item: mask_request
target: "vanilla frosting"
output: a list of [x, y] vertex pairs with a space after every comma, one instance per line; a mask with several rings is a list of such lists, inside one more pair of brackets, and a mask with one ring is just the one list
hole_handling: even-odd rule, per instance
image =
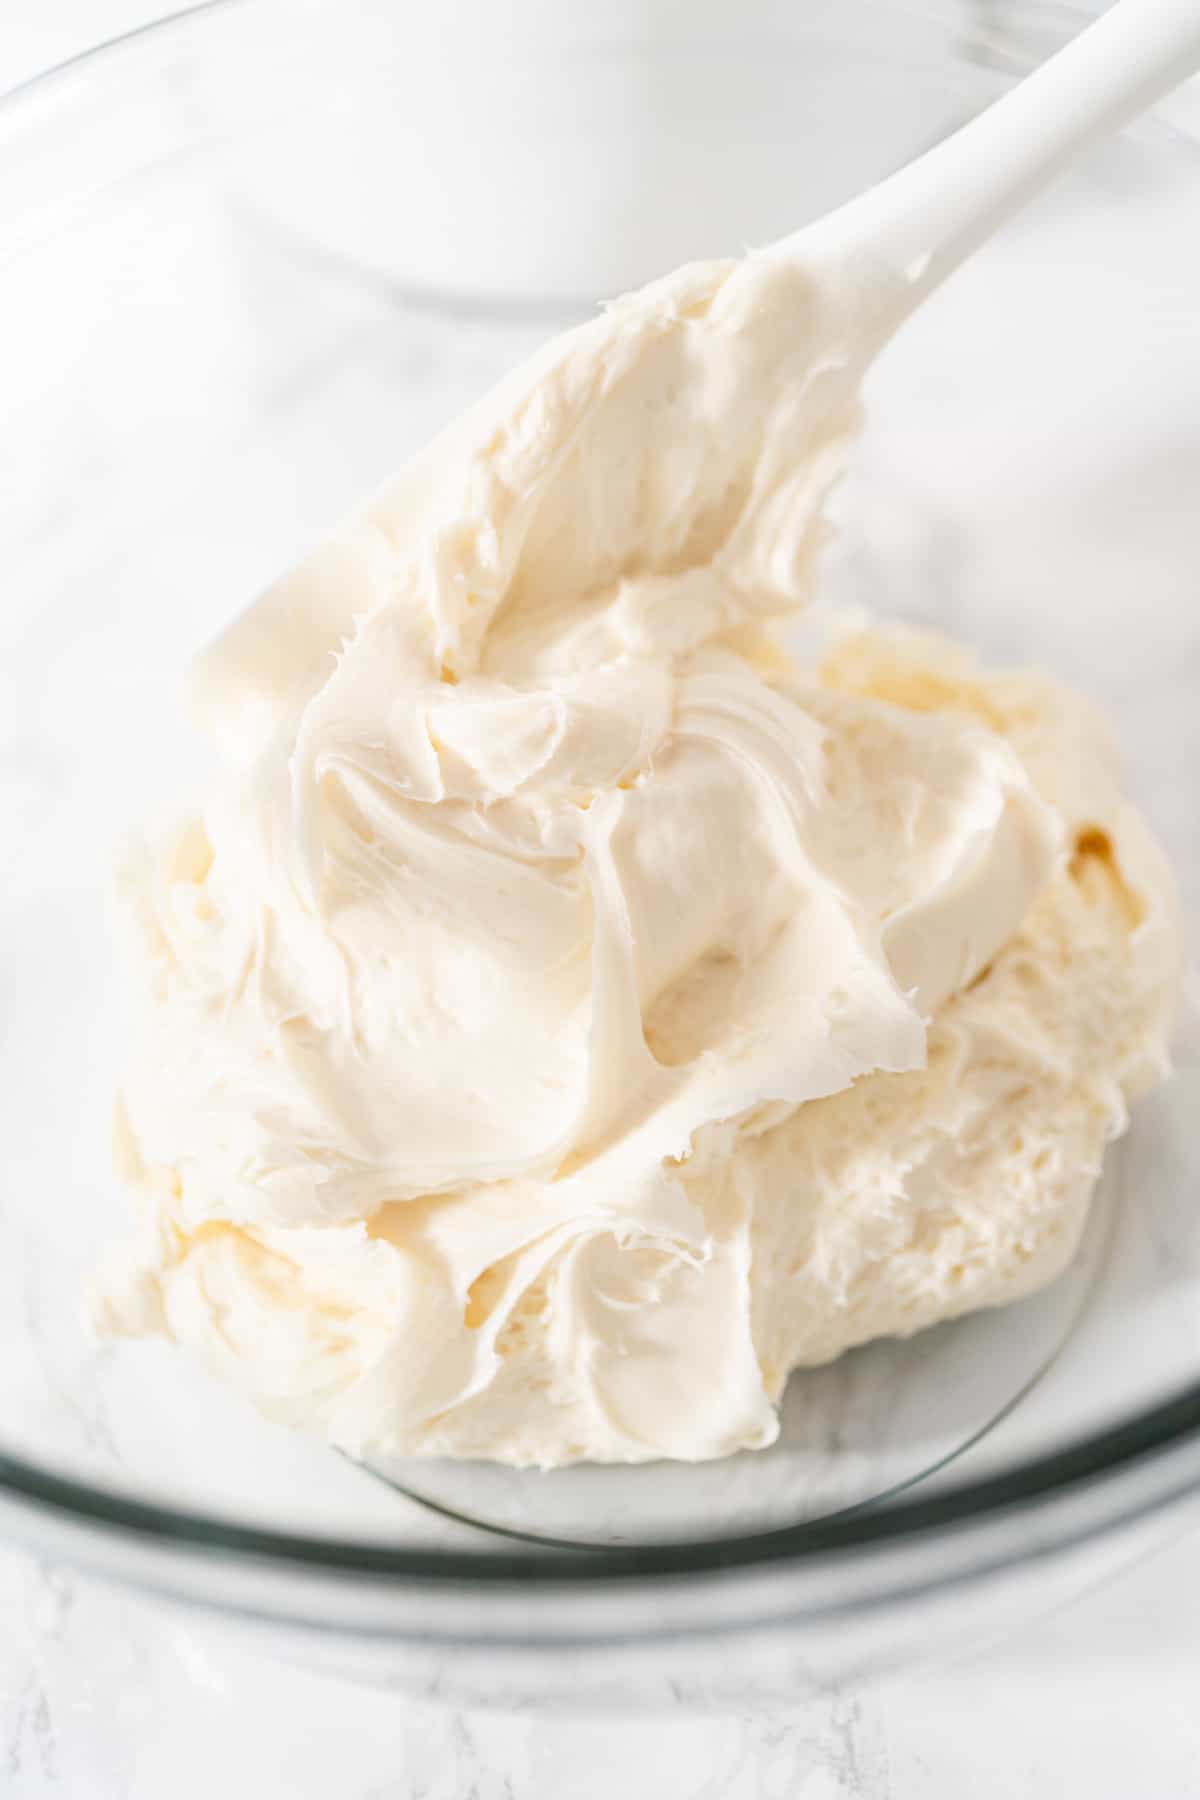
[[419, 457], [199, 661], [192, 710], [225, 762], [201, 810], [127, 858], [121, 900], [146, 1005], [118, 1113], [121, 1164], [142, 1200], [137, 1243], [104, 1273], [97, 1306], [108, 1329], [170, 1334], [278, 1415], [358, 1453], [486, 1456], [520, 1464], [711, 1457], [771, 1442], [786, 1373], [869, 1339], [1019, 1296], [1055, 1276], [1074, 1251], [1106, 1139], [1123, 1126], [1127, 1101], [1162, 1069], [1178, 951], [1170, 880], [1150, 836], [1123, 800], [1104, 730], [1083, 704], [1033, 676], [982, 676], [945, 644], [860, 625], [806, 670], [782, 649], [782, 629], [811, 593], [826, 495], [840, 472], [872, 343], [810, 270], [756, 258], [683, 269], [552, 344]]

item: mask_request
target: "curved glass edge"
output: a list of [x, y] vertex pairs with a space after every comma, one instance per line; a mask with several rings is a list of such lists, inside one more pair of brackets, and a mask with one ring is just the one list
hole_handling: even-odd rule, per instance
[[999, 1474], [917, 1498], [753, 1535], [563, 1552], [524, 1553], [408, 1549], [367, 1541], [361, 1543], [247, 1526], [119, 1495], [45, 1470], [0, 1450], [0, 1491], [111, 1533], [192, 1548], [219, 1549], [233, 1557], [319, 1571], [406, 1581], [443, 1580], [528, 1588], [574, 1586], [639, 1577], [695, 1575], [847, 1554], [896, 1543], [1065, 1496], [1200, 1439], [1200, 1382], [1195, 1382], [1173, 1398], [1105, 1430]]
[[155, 38], [200, 16], [228, 11], [243, 6], [247, 0], [196, 0], [195, 4], [178, 8], [162, 16], [100, 40], [19, 81], [13, 86], [0, 89], [0, 110], [34, 96], [62, 77], [68, 77], [80, 68], [146, 39]]

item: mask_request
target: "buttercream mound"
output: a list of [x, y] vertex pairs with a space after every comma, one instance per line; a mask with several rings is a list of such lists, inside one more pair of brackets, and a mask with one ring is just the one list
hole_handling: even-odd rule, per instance
[[824, 502], [853, 426], [864, 351], [799, 270], [750, 261], [685, 270], [556, 343], [447, 434], [205, 655], [193, 685], [194, 713], [225, 761], [201, 810], [127, 858], [120, 899], [145, 1004], [119, 1108], [120, 1161], [140, 1201], [137, 1239], [101, 1275], [96, 1310], [105, 1329], [172, 1336], [278, 1416], [358, 1453], [483, 1456], [521, 1465], [711, 1457], [772, 1442], [786, 1374], [869, 1340], [1019, 1297], [1054, 1278], [1074, 1253], [1104, 1151], [1132, 1100], [1162, 1072], [1179, 954], [1170, 879], [1151, 837], [1123, 799], [1105, 730], [1084, 704], [1038, 677], [982, 674], [945, 643], [858, 625], [813, 668], [796, 668], [781, 647], [782, 626], [808, 597]]

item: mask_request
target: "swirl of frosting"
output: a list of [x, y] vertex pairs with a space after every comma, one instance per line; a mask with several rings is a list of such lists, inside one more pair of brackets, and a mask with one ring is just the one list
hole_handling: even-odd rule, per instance
[[[825, 499], [855, 424], [864, 353], [850, 321], [825, 314], [820, 286], [795, 268], [755, 260], [685, 269], [549, 347], [406, 470], [200, 659], [193, 711], [226, 762], [201, 813], [131, 858], [122, 886], [148, 1002], [120, 1108], [124, 1166], [148, 1200], [134, 1257], [107, 1277], [100, 1310], [120, 1330], [164, 1330], [199, 1349], [273, 1412], [358, 1451], [477, 1455], [545, 1465], [581, 1458], [709, 1457], [771, 1441], [786, 1372], [873, 1336], [1028, 1291], [1071, 1254], [1102, 1139], [1161, 1050], [1174, 942], [1166, 875], [1119, 796], [1100, 731], [1073, 701], [1011, 676], [983, 683], [939, 647], [866, 634], [816, 672], [793, 669], [779, 628], [809, 597]], [[1031, 1181], [1029, 1160], [1056, 1144], [1055, 1172]], [[1088, 831], [1105, 854], [1078, 861]]]

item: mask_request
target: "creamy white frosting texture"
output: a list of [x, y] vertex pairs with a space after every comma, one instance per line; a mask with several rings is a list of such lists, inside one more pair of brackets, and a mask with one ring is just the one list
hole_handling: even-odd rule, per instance
[[1074, 1250], [1103, 1149], [1132, 1095], [1162, 1067], [1177, 953], [1170, 882], [1150, 837], [1122, 801], [1105, 734], [1081, 704], [1031, 677], [980, 677], [944, 645], [865, 629], [801, 672], [779, 648], [780, 627], [809, 597], [825, 499], [853, 429], [866, 346], [803, 271], [753, 259], [682, 270], [550, 346], [442, 438], [227, 634], [197, 667], [193, 710], [225, 761], [201, 812], [129, 856], [121, 895], [147, 1003], [119, 1111], [121, 1163], [142, 1198], [136, 1247], [104, 1274], [98, 1309], [108, 1328], [166, 1333], [194, 1347], [271, 1412], [358, 1452], [485, 1456], [542, 1467], [578, 1459], [705, 1458], [771, 1442], [786, 1372], [861, 1342], [1024, 1293], [1055, 1275]]

